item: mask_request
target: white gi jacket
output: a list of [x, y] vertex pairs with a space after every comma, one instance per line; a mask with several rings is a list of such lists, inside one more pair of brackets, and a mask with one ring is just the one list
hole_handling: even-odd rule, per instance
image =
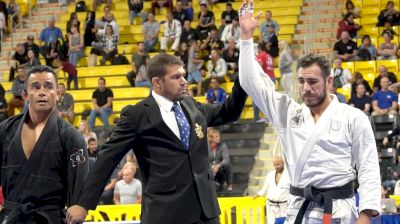
[[[369, 209], [380, 211], [380, 175], [376, 145], [374, 135], [369, 120], [362, 111], [345, 104], [340, 104], [335, 95], [330, 95], [332, 101], [315, 124], [310, 109], [304, 104], [299, 104], [287, 96], [276, 92], [274, 84], [264, 72], [254, 58], [254, 47], [253, 40], [246, 40], [240, 42], [239, 76], [241, 85], [261, 111], [267, 115], [270, 121], [275, 128], [282, 142], [286, 166], [292, 185], [298, 187], [313, 186], [317, 188], [328, 188], [342, 186], [356, 178], [356, 168], [360, 185], [358, 192], [360, 196], [359, 211]], [[333, 200], [332, 223], [354, 223], [357, 218], [357, 213], [354, 199]], [[318, 207], [315, 203], [311, 202], [302, 222], [309, 223], [321, 223], [323, 209]], [[304, 198], [291, 196], [288, 202], [288, 211], [286, 223], [293, 223]], [[315, 139], [314, 143], [305, 149], [306, 142], [310, 138]]]

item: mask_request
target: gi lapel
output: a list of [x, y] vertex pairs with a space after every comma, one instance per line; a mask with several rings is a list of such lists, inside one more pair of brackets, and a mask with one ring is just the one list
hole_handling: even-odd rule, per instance
[[295, 172], [293, 186], [298, 186], [298, 183], [299, 184], [305, 163], [310, 154], [313, 150], [316, 143], [321, 135], [321, 132], [326, 128], [327, 128], [330, 121], [334, 113], [337, 109], [340, 106], [338, 101], [337, 100], [336, 96], [333, 96], [333, 99], [330, 104], [320, 117], [315, 126], [314, 130], [309, 137], [304, 145], [304, 147], [295, 165]]

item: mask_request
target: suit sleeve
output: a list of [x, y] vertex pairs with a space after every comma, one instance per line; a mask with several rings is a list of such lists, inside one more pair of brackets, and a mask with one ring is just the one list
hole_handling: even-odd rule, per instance
[[127, 106], [122, 110], [120, 120], [114, 129], [108, 142], [104, 144], [99, 153], [97, 160], [94, 164], [88, 178], [79, 201], [79, 205], [87, 209], [95, 209], [109, 178], [112, 174], [115, 168], [119, 163], [127, 152], [131, 149], [136, 136], [136, 122], [134, 121], [135, 115], [133, 108], [133, 106]]

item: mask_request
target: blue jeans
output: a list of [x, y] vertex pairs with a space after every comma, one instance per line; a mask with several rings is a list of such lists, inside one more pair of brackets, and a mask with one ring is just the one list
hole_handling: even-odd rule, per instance
[[152, 86], [150, 82], [151, 81], [138, 81], [140, 82], [135, 82], [135, 86], [138, 87], [147, 87], [151, 88]]
[[106, 128], [110, 126], [109, 125], [108, 119], [109, 117], [113, 112], [112, 108], [101, 108], [99, 112], [98, 113], [95, 109], [91, 110], [89, 124], [90, 127], [93, 131], [95, 124], [95, 120], [97, 116], [101, 116], [100, 117], [103, 123]]
[[144, 44], [147, 51], [149, 52], [153, 51], [155, 46], [158, 42], [158, 38], [154, 38], [149, 41], [146, 39], [144, 40]]
[[133, 25], [133, 21], [135, 17], [141, 17], [141, 22], [142, 24], [146, 21], [147, 17], [148, 16], [146, 12], [141, 12], [137, 13], [133, 11], [129, 11], [129, 15], [130, 17], [129, 21], [130, 25]]
[[75, 68], [77, 64], [79, 59], [83, 56], [83, 55], [82, 51], [77, 51], [75, 52], [71, 52], [69, 55], [69, 60], [70, 64], [72, 64]]

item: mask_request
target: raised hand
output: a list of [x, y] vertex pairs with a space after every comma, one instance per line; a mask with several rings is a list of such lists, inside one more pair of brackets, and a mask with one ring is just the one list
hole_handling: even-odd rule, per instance
[[241, 7], [240, 6], [239, 14], [239, 18], [241, 33], [241, 39], [244, 40], [251, 39], [253, 35], [254, 30], [258, 27], [258, 22], [262, 14], [261, 11], [255, 18], [254, 15], [254, 4], [253, 0], [244, 0]]

